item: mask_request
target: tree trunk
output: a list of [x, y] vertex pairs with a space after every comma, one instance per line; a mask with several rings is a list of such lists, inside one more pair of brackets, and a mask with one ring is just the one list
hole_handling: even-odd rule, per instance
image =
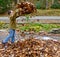
[[15, 4], [17, 4], [17, 0], [14, 0]]
[[46, 9], [48, 9], [48, 0], [46, 0]]
[[18, 3], [21, 1], [17, 0], [17, 4]]
[[52, 4], [54, 4], [54, 0], [52, 0]]

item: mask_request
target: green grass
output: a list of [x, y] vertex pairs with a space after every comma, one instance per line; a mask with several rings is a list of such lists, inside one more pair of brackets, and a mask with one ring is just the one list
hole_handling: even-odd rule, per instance
[[[37, 12], [36, 13], [28, 14], [31, 16], [60, 16], [60, 9], [50, 9], [48, 10], [44, 9], [46, 10], [41, 9], [37, 9]], [[0, 16], [8, 16], [6, 12], [5, 14], [0, 14]]]
[[36, 13], [29, 14], [32, 16], [60, 16], [60, 9], [50, 9], [48, 10], [38, 9]]
[[[60, 28], [60, 24], [46, 24], [34, 23], [27, 23], [29, 24], [24, 24], [24, 26], [20, 24], [17, 24], [17, 29], [19, 29], [23, 31], [27, 31], [34, 30], [36, 32], [38, 32], [42, 30], [44, 31], [48, 31], [47, 32], [54, 28]], [[5, 23], [0, 21], [0, 29], [7, 29], [9, 26], [9, 24], [5, 24]]]
[[30, 24], [23, 26], [18, 26], [19, 29], [25, 31], [23, 30], [29, 31], [30, 30], [34, 30], [36, 32], [43, 31], [47, 31], [48, 33], [51, 29], [56, 28], [60, 28], [60, 24], [42, 24], [34, 23], [30, 23]]
[[[48, 33], [51, 29], [56, 28], [60, 28], [60, 24], [46, 24], [34, 23], [30, 23], [28, 24], [24, 24], [24, 26], [20, 24], [17, 24], [17, 29], [20, 29], [22, 31], [27, 31], [34, 30], [36, 32], [43, 31], [47, 31]], [[0, 22], [0, 29], [7, 29], [9, 26], [9, 24], [5, 24], [4, 22]]]

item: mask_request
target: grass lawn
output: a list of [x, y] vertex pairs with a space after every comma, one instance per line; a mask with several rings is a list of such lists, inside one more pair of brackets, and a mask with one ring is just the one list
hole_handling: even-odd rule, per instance
[[[60, 16], [60, 9], [49, 9], [49, 10], [37, 9], [37, 11], [38, 12], [34, 13], [28, 15], [35, 16]], [[0, 14], [0, 16], [8, 16], [7, 13], [3, 13], [5, 14]]]
[[52, 29], [56, 28], [60, 28], [60, 24], [43, 24], [35, 23], [31, 23], [29, 24], [28, 24], [24, 26], [17, 25], [19, 26], [17, 27], [21, 30], [26, 31], [34, 30], [36, 32], [43, 31], [47, 31], [48, 32]]
[[[48, 33], [51, 29], [56, 28], [60, 28], [60, 24], [46, 24], [34, 23], [30, 23], [26, 24], [23, 24], [25, 25], [19, 24], [17, 24], [17, 29], [20, 29], [22, 31], [28, 31], [32, 30], [36, 32], [43, 31], [47, 31]], [[8, 29], [9, 25], [10, 24], [5, 24], [4, 22], [0, 22], [0, 29]]]
[[[43, 10], [38, 9], [37, 12], [32, 14], [34, 16], [60, 16], [60, 9], [55, 9], [45, 10], [41, 9]], [[30, 13], [30, 15], [31, 15], [31, 14]]]

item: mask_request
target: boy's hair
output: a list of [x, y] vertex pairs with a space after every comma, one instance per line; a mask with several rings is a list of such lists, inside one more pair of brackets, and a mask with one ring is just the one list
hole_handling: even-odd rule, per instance
[[10, 10], [8, 11], [8, 15], [9, 15], [14, 11]]
[[8, 15], [10, 15], [11, 11], [10, 9], [8, 12]]

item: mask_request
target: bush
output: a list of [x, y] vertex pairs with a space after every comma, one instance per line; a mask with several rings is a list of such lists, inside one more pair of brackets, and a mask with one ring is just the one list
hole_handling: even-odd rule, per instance
[[51, 8], [56, 9], [60, 9], [60, 3], [54, 3], [51, 7]]
[[41, 5], [39, 1], [38, 3], [37, 1], [36, 6], [37, 9], [41, 9]]
[[1, 21], [0, 22], [0, 29], [2, 29], [5, 23]]
[[36, 8], [39, 9], [45, 9], [46, 7], [44, 6], [46, 5], [40, 2], [37, 2], [36, 4]]
[[3, 0], [5, 1], [1, 0], [0, 1], [0, 14], [5, 12], [11, 8], [11, 6], [12, 0]]
[[9, 25], [9, 24], [4, 23], [6, 22], [0, 21], [0, 29], [7, 29]]

